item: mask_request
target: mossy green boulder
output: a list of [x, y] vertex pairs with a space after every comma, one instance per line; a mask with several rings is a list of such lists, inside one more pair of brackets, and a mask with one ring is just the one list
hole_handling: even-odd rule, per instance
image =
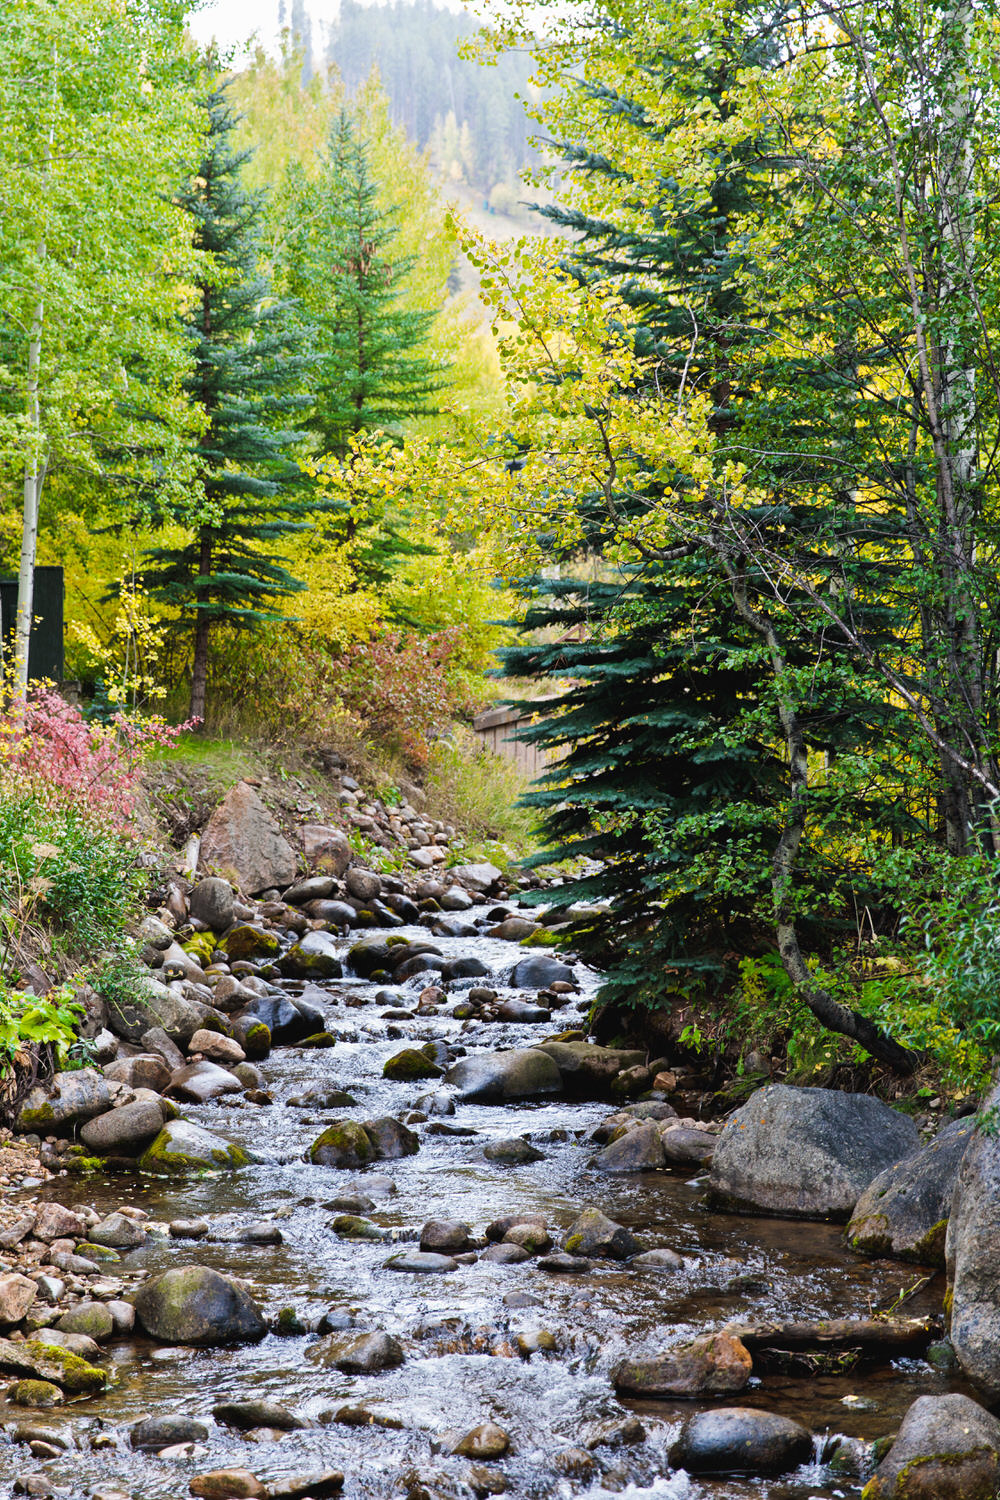
[[409, 1081], [426, 1078], [439, 1078], [443, 1076], [444, 1070], [439, 1066], [422, 1051], [414, 1048], [406, 1048], [389, 1058], [385, 1063], [383, 1069], [383, 1078], [399, 1081]]
[[90, 1394], [105, 1389], [109, 1379], [107, 1372], [63, 1348], [31, 1339], [18, 1343], [0, 1338], [0, 1371], [36, 1381], [51, 1382], [69, 1394]]
[[6, 1399], [10, 1404], [27, 1407], [44, 1408], [62, 1404], [64, 1397], [59, 1387], [52, 1382], [46, 1380], [26, 1379], [17, 1382], [7, 1390]]
[[351, 1120], [343, 1119], [332, 1122], [309, 1148], [308, 1157], [313, 1164], [333, 1167], [354, 1168], [367, 1166], [377, 1158], [377, 1148], [361, 1125]]
[[140, 1171], [164, 1177], [184, 1176], [239, 1169], [250, 1164], [253, 1158], [246, 1150], [208, 1131], [188, 1120], [178, 1119], [167, 1123], [139, 1160]]
[[204, 970], [211, 962], [218, 945], [218, 940], [214, 932], [196, 932], [182, 944], [184, 949]]
[[247, 924], [242, 924], [233, 928], [225, 938], [224, 945], [230, 962], [242, 960], [251, 961], [261, 958], [276, 958], [280, 952], [280, 943], [274, 934]]

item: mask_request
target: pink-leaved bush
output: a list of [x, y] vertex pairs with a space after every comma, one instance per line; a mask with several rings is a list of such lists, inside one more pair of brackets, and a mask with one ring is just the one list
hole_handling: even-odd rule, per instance
[[142, 763], [153, 748], [172, 745], [180, 734], [194, 726], [194, 720], [173, 728], [160, 717], [117, 715], [106, 725], [86, 721], [78, 709], [48, 687], [33, 691], [26, 703], [12, 705], [0, 720], [0, 780], [18, 792], [30, 792], [40, 803], [53, 809], [70, 807], [83, 811], [110, 831], [120, 832], [128, 826], [137, 805]]

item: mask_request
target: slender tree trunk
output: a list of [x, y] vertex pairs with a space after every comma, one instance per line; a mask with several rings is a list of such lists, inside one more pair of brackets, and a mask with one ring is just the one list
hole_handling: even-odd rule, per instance
[[[40, 501], [45, 469], [43, 457], [39, 384], [44, 316], [44, 300], [40, 283], [37, 288], [27, 354], [27, 415], [29, 428], [28, 445], [23, 482], [23, 510], [14, 652], [15, 680], [15, 699], [23, 702], [27, 693], [29, 665], [29, 649], [33, 615], [33, 594]], [[44, 244], [39, 247], [39, 259], [44, 259]]]
[[816, 984], [801, 951], [795, 919], [794, 880], [798, 856], [807, 823], [809, 784], [808, 749], [792, 696], [786, 687], [787, 661], [772, 620], [750, 603], [746, 580], [746, 559], [736, 559], [723, 547], [717, 550], [729, 578], [736, 609], [766, 645], [777, 692], [780, 718], [787, 749], [789, 768], [789, 804], [772, 863], [772, 887], [776, 934], [781, 961], [797, 994], [826, 1029], [854, 1039], [872, 1057], [899, 1073], [912, 1074], [920, 1060], [919, 1055], [907, 1050], [859, 1013], [844, 1005]]
[[196, 582], [196, 603], [204, 607], [198, 608], [193, 657], [190, 708], [190, 717], [204, 721], [206, 711], [208, 660], [211, 624], [211, 618], [208, 612], [207, 584], [211, 573], [212, 557], [212, 539], [206, 530], [202, 532], [199, 566], [199, 580], [201, 587]]

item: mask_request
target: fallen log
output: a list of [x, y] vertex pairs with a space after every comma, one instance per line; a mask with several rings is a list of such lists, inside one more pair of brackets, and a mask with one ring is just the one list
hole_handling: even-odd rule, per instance
[[807, 1371], [814, 1373], [845, 1373], [860, 1363], [888, 1363], [897, 1357], [921, 1354], [932, 1340], [940, 1336], [942, 1328], [939, 1318], [840, 1319], [727, 1325], [726, 1332], [740, 1340], [751, 1354], [756, 1373]]

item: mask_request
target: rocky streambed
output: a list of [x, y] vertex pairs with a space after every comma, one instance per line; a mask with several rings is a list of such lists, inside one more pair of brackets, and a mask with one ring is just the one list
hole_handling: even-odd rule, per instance
[[[24, 1120], [56, 1176], [10, 1191], [0, 1279], [0, 1367], [10, 1385], [1, 1409], [0, 1492], [142, 1500], [181, 1496], [406, 1496], [414, 1500], [499, 1494], [804, 1499], [859, 1494], [880, 1455], [871, 1445], [893, 1433], [916, 1398], [963, 1390], [935, 1341], [942, 1288], [933, 1268], [856, 1256], [838, 1224], [724, 1211], [708, 1206], [707, 1175], [721, 1123], [687, 1117], [666, 1062], [588, 1045], [584, 1027], [597, 976], [517, 945], [536, 928], [533, 914], [454, 885], [431, 896], [373, 887], [359, 871], [348, 885], [295, 888], [282, 899], [241, 905], [208, 880], [192, 893], [197, 959], [154, 921], [143, 934], [159, 960], [159, 998], [111, 1017], [117, 1037], [97, 1036], [107, 1060], [29, 1101]], [[903, 1122], [892, 1160], [917, 1145], [911, 1124]], [[897, 1346], [870, 1325], [891, 1308]], [[831, 1319], [869, 1328], [866, 1338], [837, 1334]], [[885, 1119], [872, 1116], [863, 1133], [884, 1143]], [[785, 1129], [778, 1097], [770, 1142]]]

